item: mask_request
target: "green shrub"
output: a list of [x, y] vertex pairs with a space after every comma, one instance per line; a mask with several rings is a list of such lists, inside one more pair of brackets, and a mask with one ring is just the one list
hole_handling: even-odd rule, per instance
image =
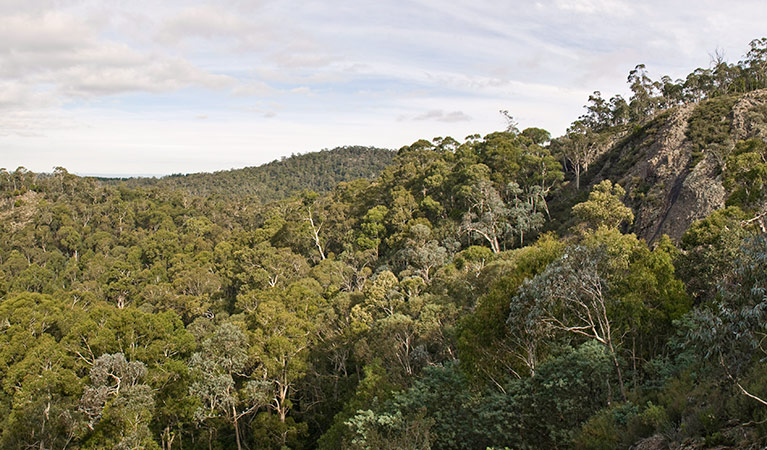
[[704, 153], [712, 144], [719, 145], [725, 145], [730, 137], [730, 130], [731, 122], [729, 118], [732, 108], [737, 98], [736, 96], [720, 96], [701, 102], [692, 113], [688, 121], [687, 137], [693, 145], [689, 168], [693, 167], [704, 158]]

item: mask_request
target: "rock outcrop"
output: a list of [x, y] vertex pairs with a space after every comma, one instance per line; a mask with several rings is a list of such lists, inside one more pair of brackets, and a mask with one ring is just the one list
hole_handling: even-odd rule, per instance
[[[613, 145], [592, 168], [591, 184], [608, 178], [622, 185], [627, 191], [626, 203], [634, 209], [635, 219], [632, 231], [649, 242], [655, 241], [665, 234], [677, 242], [692, 222], [704, 218], [717, 209], [724, 207], [728, 194], [722, 182], [722, 175], [727, 156], [738, 141], [755, 137], [767, 139], [767, 91], [761, 90], [734, 97], [681, 106], [661, 113], [643, 126], [636, 128]], [[691, 130], [691, 126], [700, 127], [699, 123], [715, 124], [713, 128]], [[695, 123], [695, 116], [706, 118]]]

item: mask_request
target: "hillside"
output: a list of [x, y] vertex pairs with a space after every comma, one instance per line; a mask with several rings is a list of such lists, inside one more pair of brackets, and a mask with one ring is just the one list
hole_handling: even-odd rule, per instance
[[259, 166], [208, 173], [199, 173], [184, 175], [173, 175], [161, 178], [139, 178], [123, 180], [104, 180], [105, 182], [121, 184], [132, 187], [145, 186], [154, 186], [182, 190], [193, 195], [204, 196], [215, 195], [224, 197], [253, 196], [264, 202], [268, 202], [285, 198], [300, 191], [307, 190], [318, 192], [326, 192], [332, 190], [339, 182], [360, 179], [373, 179], [388, 165], [392, 163], [394, 151], [371, 147], [347, 146], [333, 149], [291, 156]]

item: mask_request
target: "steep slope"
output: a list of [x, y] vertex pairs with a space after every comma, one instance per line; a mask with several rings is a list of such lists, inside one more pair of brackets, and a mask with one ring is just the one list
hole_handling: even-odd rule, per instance
[[281, 199], [303, 190], [310, 190], [324, 192], [331, 190], [340, 182], [363, 178], [375, 178], [387, 165], [391, 164], [395, 153], [390, 150], [371, 147], [347, 146], [328, 150], [296, 155], [259, 166], [209, 173], [199, 173], [184, 175], [173, 175], [161, 178], [140, 178], [124, 180], [105, 180], [110, 183], [121, 183], [132, 187], [143, 186], [157, 186], [180, 189], [194, 195], [218, 195], [226, 197], [245, 196], [255, 196], [265, 202]]
[[739, 141], [755, 137], [767, 138], [767, 89], [744, 94], [718, 97], [695, 104], [686, 105], [663, 112], [642, 126], [635, 128], [617, 141], [591, 166], [586, 180], [593, 185], [606, 178], [619, 183], [627, 189], [627, 202], [635, 212], [634, 233], [651, 242], [666, 234], [677, 241], [693, 221], [704, 218], [717, 209], [724, 207], [728, 196], [721, 177], [728, 157]]

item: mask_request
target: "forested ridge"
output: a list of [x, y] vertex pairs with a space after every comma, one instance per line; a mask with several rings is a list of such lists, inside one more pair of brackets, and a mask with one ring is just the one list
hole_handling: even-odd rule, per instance
[[392, 163], [395, 152], [373, 147], [347, 146], [316, 152], [294, 155], [259, 166], [210, 173], [178, 174], [157, 178], [102, 179], [103, 182], [134, 187], [145, 187], [156, 186], [172, 189], [178, 189], [197, 196], [217, 195], [227, 197], [238, 197], [251, 196], [253, 201], [264, 202], [280, 200], [305, 190], [310, 190], [324, 193], [332, 190], [340, 182], [364, 178], [371, 179], [377, 177], [384, 168]]
[[270, 170], [244, 189], [248, 171], [126, 181], [78, 177], [59, 167], [49, 174], [0, 170], [0, 448], [75, 449], [265, 449], [708, 448], [763, 448], [767, 443], [767, 234], [767, 75], [767, 39], [762, 39], [735, 65], [719, 60], [681, 80], [652, 80], [642, 65], [628, 74], [632, 97], [604, 99], [596, 92], [565, 135], [554, 139], [542, 128], [519, 129], [510, 115], [507, 130], [457, 140], [449, 137], [418, 141], [400, 149], [378, 176], [338, 182], [328, 192], [312, 178], [330, 159], [306, 155], [295, 183], [266, 195], [253, 186], [272, 177]]

